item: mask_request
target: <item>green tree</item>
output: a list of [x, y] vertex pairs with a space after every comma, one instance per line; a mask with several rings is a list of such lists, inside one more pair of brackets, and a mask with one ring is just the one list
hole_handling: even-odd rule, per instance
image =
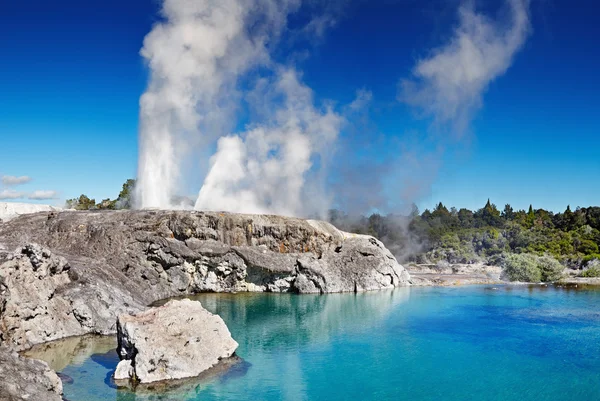
[[132, 198], [136, 182], [136, 180], [132, 179], [128, 179], [123, 185], [118, 197], [115, 201], [115, 208], [120, 209], [131, 209], [132, 205]]
[[87, 210], [94, 209], [96, 205], [95, 200], [90, 198], [83, 194], [80, 197], [67, 200], [66, 202], [66, 206], [68, 209], [83, 210]]

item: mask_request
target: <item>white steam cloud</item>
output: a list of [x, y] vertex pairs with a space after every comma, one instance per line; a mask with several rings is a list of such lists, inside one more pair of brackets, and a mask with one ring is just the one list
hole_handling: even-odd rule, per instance
[[[146, 37], [141, 53], [150, 68], [150, 79], [147, 90], [140, 99], [140, 125], [138, 179], [135, 197], [136, 207], [178, 208], [177, 197], [183, 192], [182, 185], [186, 175], [198, 176], [208, 169], [195, 204], [195, 209], [259, 213], [274, 213], [299, 216], [322, 215], [334, 203], [333, 194], [326, 190], [326, 177], [334, 149], [342, 144], [338, 137], [348, 118], [355, 118], [370, 103], [372, 95], [368, 90], [360, 91], [355, 101], [336, 110], [333, 106], [319, 104], [296, 67], [279, 63], [273, 55], [281, 36], [287, 33], [311, 35], [318, 40], [336, 21], [328, 7], [322, 15], [316, 15], [302, 27], [287, 28], [287, 18], [301, 7], [301, 0], [163, 0], [162, 19]], [[459, 134], [466, 130], [475, 112], [481, 107], [483, 94], [490, 83], [506, 71], [529, 33], [528, 0], [508, 0], [510, 12], [506, 21], [493, 21], [465, 4], [459, 10], [460, 21], [448, 43], [417, 63], [411, 78], [400, 82], [398, 99], [432, 117], [437, 125], [448, 126]], [[365, 199], [367, 208], [389, 203], [382, 199], [384, 182], [379, 173], [396, 168], [393, 161], [370, 174], [367, 170], [356, 171], [356, 159], [350, 154], [343, 156], [349, 166], [336, 166], [337, 174], [344, 180], [343, 187]], [[415, 192], [416, 184], [408, 180], [396, 180], [406, 187], [405, 192]], [[205, 159], [189, 164], [198, 154]], [[372, 183], [376, 183], [376, 191], [367, 190]], [[361, 176], [367, 187], [360, 189]], [[405, 160], [400, 167], [408, 171]], [[356, 151], [356, 147], [348, 146], [349, 151]]]
[[32, 180], [31, 177], [27, 176], [13, 176], [4, 175], [1, 179], [2, 184], [6, 186], [15, 186], [24, 184], [28, 183]]
[[274, 83], [262, 82], [257, 90], [260, 97], [268, 104], [270, 98], [283, 98], [282, 105], [272, 111], [264, 124], [253, 125], [249, 130], [239, 135], [223, 137], [218, 141], [217, 153], [211, 158], [211, 167], [196, 203], [196, 210], [223, 210], [252, 213], [273, 213], [289, 215], [323, 214], [329, 203], [323, 183], [324, 177], [310, 176], [310, 186], [307, 180], [312, 167], [318, 163], [318, 172], [324, 172], [329, 153], [337, 137], [343, 118], [329, 107], [319, 111], [313, 104], [312, 90], [299, 81], [297, 72], [291, 69], [281, 69], [276, 75]]
[[[329, 107], [315, 107], [312, 90], [301, 81], [301, 75], [294, 67], [281, 65], [272, 59], [271, 53], [279, 37], [286, 29], [288, 15], [300, 8], [300, 0], [164, 0], [162, 11], [165, 21], [157, 24], [145, 39], [141, 53], [148, 63], [151, 74], [149, 86], [140, 101], [140, 153], [136, 202], [138, 207], [178, 208], [175, 200], [183, 180], [181, 167], [190, 155], [207, 155], [215, 147], [217, 152], [210, 158], [209, 168], [195, 205], [195, 209], [261, 213], [271, 212], [290, 215], [304, 215], [322, 213], [330, 202], [324, 189], [324, 169], [344, 119]], [[241, 108], [254, 118], [239, 133], [238, 120]], [[300, 31], [322, 36], [326, 24], [315, 31], [313, 19]]]
[[147, 60], [151, 73], [149, 87], [140, 100], [140, 151], [138, 171], [137, 202], [139, 206], [169, 208], [181, 182], [180, 166], [192, 149], [204, 149], [235, 127], [235, 112], [239, 105], [240, 94], [238, 88], [241, 79], [248, 71], [258, 66], [267, 66], [271, 63], [267, 46], [275, 40], [285, 25], [287, 14], [299, 6], [296, 0], [164, 0], [162, 11], [165, 21], [156, 25], [146, 37], [141, 54]]
[[461, 135], [468, 127], [475, 113], [482, 106], [482, 97], [489, 84], [498, 77], [504, 74], [511, 64], [515, 54], [523, 45], [530, 31], [529, 13], [529, 0], [507, 0], [510, 11], [508, 21], [494, 21], [482, 14], [475, 12], [472, 2], [465, 3], [459, 10], [460, 21], [449, 43], [440, 48], [433, 50], [431, 56], [418, 62], [413, 71], [414, 79], [401, 81], [399, 99], [423, 112], [425, 116], [432, 117], [437, 125], [449, 126], [457, 135]]

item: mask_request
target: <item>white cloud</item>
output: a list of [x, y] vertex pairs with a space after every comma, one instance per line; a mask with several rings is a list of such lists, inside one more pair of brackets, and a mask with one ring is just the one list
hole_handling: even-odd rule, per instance
[[464, 3], [459, 10], [459, 24], [454, 31], [451, 39], [447, 44], [432, 51], [430, 56], [419, 61], [413, 70], [413, 78], [400, 81], [399, 99], [414, 107], [428, 117], [432, 117], [436, 125], [445, 126], [459, 136], [466, 131], [475, 113], [482, 105], [482, 97], [488, 86], [493, 80], [505, 73], [512, 63], [515, 55], [522, 47], [530, 31], [529, 11], [529, 0], [506, 0], [510, 11], [508, 21], [495, 21], [473, 10], [473, 2]]
[[59, 194], [55, 191], [51, 190], [37, 190], [30, 193], [26, 197], [31, 200], [48, 200], [57, 199], [58, 195]]
[[29, 182], [32, 180], [31, 177], [27, 176], [13, 176], [4, 175], [1, 179], [3, 185], [8, 186], [15, 186], [24, 184]]
[[0, 190], [0, 200], [6, 200], [21, 199], [25, 197], [26, 193], [8, 189], [4, 189], [6, 190]]

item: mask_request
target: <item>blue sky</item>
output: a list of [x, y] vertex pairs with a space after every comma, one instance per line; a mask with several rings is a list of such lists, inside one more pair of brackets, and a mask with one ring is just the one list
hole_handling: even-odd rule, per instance
[[[358, 90], [371, 91], [372, 99], [366, 122], [353, 132], [342, 132], [342, 136], [357, 136], [353, 159], [365, 158], [375, 165], [404, 158], [396, 151], [404, 145], [427, 165], [408, 164], [402, 175], [413, 176], [420, 184], [413, 199], [423, 209], [441, 201], [448, 206], [480, 208], [488, 198], [500, 206], [510, 202], [515, 208], [539, 207], [559, 211], [567, 207], [598, 205], [600, 197], [600, 96], [600, 30], [596, 17], [600, 8], [594, 1], [532, 0], [530, 11], [532, 31], [505, 74], [492, 81], [467, 133], [459, 139], [432, 132], [430, 121], [416, 117], [415, 110], [398, 101], [398, 81], [409, 76], [418, 61], [448, 41], [457, 23], [458, 0], [438, 0], [424, 4], [417, 0], [344, 2], [336, 12], [336, 25], [310, 44], [284, 43], [274, 57], [288, 63], [295, 59], [307, 85], [313, 89], [318, 101], [330, 101], [341, 107], [354, 99]], [[99, 200], [117, 195], [123, 182], [136, 174], [139, 98], [145, 89], [148, 72], [139, 54], [143, 39], [157, 20], [158, 2], [154, 0], [117, 1], [25, 0], [1, 5], [0, 19], [0, 175], [32, 177], [29, 184], [0, 187], [0, 192], [10, 190], [29, 194], [39, 190], [56, 191], [59, 199], [35, 201], [54, 203], [84, 193]], [[504, 2], [476, 2], [478, 9], [494, 17]], [[391, 177], [381, 191], [389, 198], [397, 196], [398, 186]]]

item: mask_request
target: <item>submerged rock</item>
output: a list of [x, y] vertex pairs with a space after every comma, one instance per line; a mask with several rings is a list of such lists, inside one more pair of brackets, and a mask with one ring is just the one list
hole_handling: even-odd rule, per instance
[[0, 400], [16, 401], [27, 400], [34, 401], [62, 401], [62, 384], [57, 374], [52, 371], [45, 362], [21, 357], [15, 352], [4, 346], [0, 346]]
[[220, 360], [231, 357], [239, 345], [232, 337], [227, 327], [221, 318], [205, 310], [199, 302], [187, 300], [169, 302], [163, 306], [147, 310], [136, 315], [120, 315], [117, 322], [118, 353], [121, 360], [114, 375], [115, 380], [131, 380], [143, 383], [186, 378], [197, 376], [218, 364]]

